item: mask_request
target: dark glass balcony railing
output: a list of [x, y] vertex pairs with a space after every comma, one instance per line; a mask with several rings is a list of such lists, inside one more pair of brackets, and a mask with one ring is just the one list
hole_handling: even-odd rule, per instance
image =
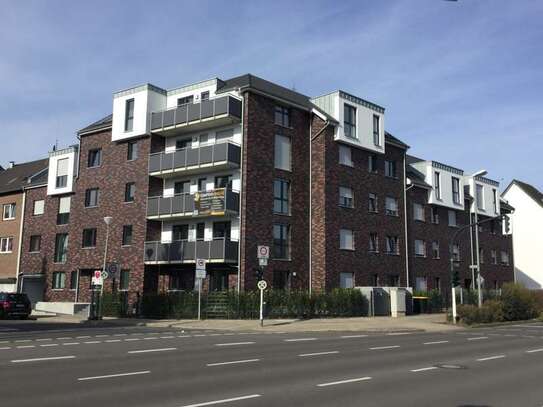
[[156, 242], [145, 242], [144, 247], [144, 260], [146, 264], [188, 263], [195, 262], [196, 259], [205, 259], [211, 262], [222, 263], [236, 263], [238, 258], [238, 242], [225, 238], [217, 238], [210, 241], [205, 241], [201, 240], [195, 241], [181, 240], [168, 243]]

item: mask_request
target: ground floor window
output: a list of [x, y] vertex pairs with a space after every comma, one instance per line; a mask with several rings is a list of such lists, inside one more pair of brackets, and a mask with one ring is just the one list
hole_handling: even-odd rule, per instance
[[277, 270], [273, 272], [273, 287], [274, 289], [283, 290], [289, 290], [291, 287], [291, 273], [288, 271], [277, 271]]
[[65, 272], [54, 272], [53, 275], [52, 284], [52, 288], [55, 289], [63, 289], [65, 288], [65, 284], [66, 276]]
[[427, 281], [426, 277], [416, 277], [416, 281], [415, 288], [417, 291], [427, 291]]
[[74, 290], [77, 289], [78, 283], [78, 272], [76, 271], [72, 271], [70, 275], [70, 289]]
[[340, 288], [354, 288], [355, 284], [354, 279], [354, 273], [350, 272], [344, 272], [340, 273]]
[[183, 272], [178, 271], [170, 273], [169, 278], [169, 290], [192, 290], [193, 288], [192, 282], [189, 283], [189, 279], [185, 276]]
[[399, 277], [398, 275], [390, 275], [386, 278], [388, 279], [387, 284], [387, 286], [392, 287], [399, 287], [400, 284]]
[[131, 270], [125, 269], [123, 270], [121, 270], [120, 276], [119, 289], [121, 290], [125, 290], [125, 291], [129, 289], [130, 271]]

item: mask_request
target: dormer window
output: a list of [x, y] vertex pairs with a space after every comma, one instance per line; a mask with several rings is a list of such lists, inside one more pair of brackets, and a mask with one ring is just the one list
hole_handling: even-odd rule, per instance
[[344, 104], [344, 133], [346, 137], [353, 138], [357, 138], [356, 131], [356, 108], [348, 104]]
[[484, 197], [483, 186], [479, 184], [477, 184], [475, 185], [476, 193], [476, 201], [477, 209], [482, 210], [484, 210]]
[[57, 161], [57, 169], [56, 184], [56, 188], [63, 188], [67, 186], [68, 173], [69, 167], [69, 160], [68, 158], [64, 158]]
[[290, 127], [290, 109], [286, 107], [277, 105], [276, 107], [275, 105], [275, 114], [274, 123], [281, 126], [286, 127]]
[[460, 183], [459, 178], [453, 177], [452, 177], [452, 188], [453, 202], [456, 204], [460, 204]]
[[184, 105], [193, 103], [193, 95], [189, 95], [191, 96], [182, 97], [177, 99], [177, 106], [182, 106]]
[[201, 93], [201, 100], [203, 101], [205, 100], [209, 100], [210, 94], [209, 90]]
[[129, 132], [133, 131], [134, 113], [134, 108], [135, 100], [133, 99], [127, 99], [125, 103], [125, 132]]
[[438, 171], [434, 172], [434, 184], [435, 196], [437, 200], [441, 200], [441, 185], [440, 172], [436, 172]]
[[381, 145], [380, 140], [380, 117], [377, 115], [373, 115], [373, 141], [375, 146], [379, 146]]

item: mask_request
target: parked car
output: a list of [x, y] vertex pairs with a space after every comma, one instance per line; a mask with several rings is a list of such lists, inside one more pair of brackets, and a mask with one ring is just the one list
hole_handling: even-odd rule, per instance
[[0, 292], [0, 318], [17, 317], [22, 319], [26, 319], [31, 313], [31, 303], [27, 295], [22, 293], [10, 293]]

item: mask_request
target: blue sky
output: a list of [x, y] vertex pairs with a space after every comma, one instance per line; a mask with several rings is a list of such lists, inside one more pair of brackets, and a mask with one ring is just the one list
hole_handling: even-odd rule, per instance
[[386, 107], [386, 129], [412, 146], [410, 153], [473, 171], [488, 169], [489, 176], [506, 184], [515, 177], [543, 188], [543, 1], [474, 0], [332, 1], [85, 1], [38, 1], [0, 0], [2, 23], [0, 27], [0, 120], [2, 127], [1, 165], [44, 157], [57, 139], [60, 147], [76, 142], [75, 131], [111, 112], [112, 92], [147, 81], [166, 88], [218, 76], [226, 78], [249, 72], [313, 96], [340, 88]]

